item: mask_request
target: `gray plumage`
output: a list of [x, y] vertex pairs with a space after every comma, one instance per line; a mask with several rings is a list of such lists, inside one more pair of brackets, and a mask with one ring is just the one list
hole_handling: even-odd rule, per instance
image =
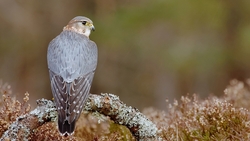
[[[85, 17], [80, 17], [80, 16], [71, 20], [61, 33], [54, 39], [50, 43], [48, 49], [47, 58], [53, 96], [55, 101], [58, 113], [58, 125], [60, 133], [64, 135], [67, 134], [72, 134], [75, 128], [75, 124], [81, 113], [84, 103], [88, 97], [97, 64], [97, 57], [98, 53], [96, 44], [88, 38], [90, 31], [94, 29], [92, 21]], [[92, 27], [91, 27], [82, 21], [87, 21], [87, 23], [90, 23]], [[90, 30], [88, 35], [84, 34], [86, 30]]]

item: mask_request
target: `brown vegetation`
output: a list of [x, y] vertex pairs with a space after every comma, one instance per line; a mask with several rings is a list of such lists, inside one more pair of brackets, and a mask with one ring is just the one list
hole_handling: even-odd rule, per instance
[[[250, 100], [249, 81], [245, 83], [233, 79], [225, 90], [225, 94], [223, 97], [219, 98], [215, 96], [211, 96], [202, 101], [197, 95], [189, 96], [183, 96], [180, 101], [174, 101], [174, 103], [170, 104], [167, 111], [163, 111], [152, 108], [145, 109], [143, 113], [157, 125], [158, 133], [155, 140], [177, 141], [182, 140], [186, 141], [191, 140], [235, 140], [233, 141], [242, 140], [249, 140], [250, 126], [250, 120], [249, 111], [250, 107], [249, 98]], [[74, 141], [97, 140], [105, 141], [108, 140], [112, 141], [135, 140], [128, 128], [125, 126], [114, 123], [109, 117], [103, 115], [101, 111], [97, 112], [83, 112], [77, 124], [77, 127], [74, 136], [63, 137], [58, 133], [55, 120], [45, 122], [32, 131], [27, 140], [70, 140]], [[28, 103], [28, 93], [26, 93], [22, 102], [19, 102], [12, 93], [9, 85], [1, 82], [0, 85], [0, 91], [3, 98], [0, 103], [0, 136], [3, 137], [3, 136], [13, 122], [14, 122], [19, 118], [30, 112], [30, 107]], [[18, 136], [26, 136], [23, 134], [18, 134]], [[8, 138], [1, 138], [1, 140], [7, 140]]]
[[250, 107], [249, 96], [250, 98], [249, 87], [249, 82], [245, 87], [243, 82], [240, 82], [236, 80], [232, 80], [229, 86], [225, 89], [225, 93], [224, 97], [220, 98], [215, 96], [211, 96], [204, 100], [199, 99], [194, 93], [193, 97], [183, 95], [179, 103], [177, 100], [172, 104], [169, 104], [168, 111], [166, 112], [153, 109], [146, 109], [144, 112], [149, 118], [157, 124], [158, 128], [162, 131], [160, 135], [164, 140], [171, 141], [176, 141], [183, 140], [181, 141], [198, 140], [206, 141], [229, 140], [237, 141], [244, 140], [250, 140], [250, 116], [249, 111]]

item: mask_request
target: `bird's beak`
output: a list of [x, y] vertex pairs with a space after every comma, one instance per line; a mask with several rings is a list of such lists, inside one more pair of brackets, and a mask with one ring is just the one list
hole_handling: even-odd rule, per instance
[[94, 31], [95, 31], [95, 28], [93, 24], [91, 24], [89, 25], [91, 30]]

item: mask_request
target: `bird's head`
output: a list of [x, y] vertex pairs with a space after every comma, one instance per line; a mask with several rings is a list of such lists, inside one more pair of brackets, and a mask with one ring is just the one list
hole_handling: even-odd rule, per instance
[[69, 30], [74, 31], [80, 34], [82, 34], [88, 37], [89, 37], [90, 33], [95, 30], [93, 23], [89, 18], [82, 16], [78, 16], [74, 18], [67, 24], [69, 25], [65, 26], [63, 30]]

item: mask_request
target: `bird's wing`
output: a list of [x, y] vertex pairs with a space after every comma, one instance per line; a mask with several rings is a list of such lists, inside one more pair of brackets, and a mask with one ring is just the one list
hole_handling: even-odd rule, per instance
[[87, 74], [74, 80], [73, 82], [69, 83], [64, 81], [62, 77], [57, 75], [51, 71], [49, 71], [50, 73], [51, 81], [51, 85], [52, 91], [55, 101], [59, 115], [59, 121], [64, 122], [67, 120], [69, 124], [73, 122], [74, 120], [78, 119], [79, 115], [82, 111], [83, 105], [87, 98], [89, 94], [89, 90], [90, 90], [94, 74], [94, 71]]

